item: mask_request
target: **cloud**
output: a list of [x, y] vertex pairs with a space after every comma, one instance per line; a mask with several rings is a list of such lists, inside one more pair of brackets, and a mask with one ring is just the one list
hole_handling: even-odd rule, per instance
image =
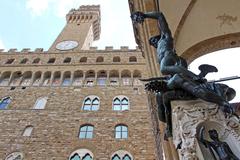
[[5, 47], [2, 40], [0, 38], [0, 49], [5, 49]]
[[34, 16], [39, 16], [43, 14], [49, 7], [49, 3], [53, 0], [27, 0], [26, 5], [26, 7], [29, 11], [30, 9], [31, 14]]
[[103, 0], [27, 0], [26, 3], [26, 7], [30, 12], [33, 16], [39, 16], [43, 15], [45, 11], [51, 10], [56, 16], [60, 17], [64, 17], [69, 10], [73, 8], [75, 8], [81, 5], [94, 4], [100, 3], [98, 2]]

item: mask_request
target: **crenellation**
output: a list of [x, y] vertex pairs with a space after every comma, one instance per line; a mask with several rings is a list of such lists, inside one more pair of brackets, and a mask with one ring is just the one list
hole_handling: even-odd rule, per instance
[[128, 51], [129, 49], [129, 47], [127, 46], [122, 46], [121, 45], [120, 50], [124, 51]]
[[97, 51], [98, 47], [94, 46], [95, 47], [90, 47], [90, 50], [93, 51]]
[[21, 51], [21, 53], [27, 53], [31, 52], [31, 49], [29, 48], [23, 48]]
[[12, 48], [7, 51], [10, 53], [16, 53], [17, 52], [17, 48]]
[[44, 52], [44, 49], [42, 48], [37, 48], [33, 51], [39, 53], [40, 52]]
[[105, 49], [107, 51], [112, 51], [113, 50], [113, 46], [106, 46]]

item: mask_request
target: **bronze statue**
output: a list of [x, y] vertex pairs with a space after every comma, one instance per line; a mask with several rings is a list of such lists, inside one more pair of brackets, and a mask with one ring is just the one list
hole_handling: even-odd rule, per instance
[[204, 138], [203, 134], [205, 129], [206, 128], [202, 127], [201, 126], [198, 138], [199, 141], [204, 144], [205, 147], [209, 149], [211, 154], [215, 160], [217, 160], [217, 158], [214, 153], [216, 153], [219, 159], [222, 160], [240, 160], [232, 151], [227, 143], [225, 142], [220, 141], [218, 135], [217, 131], [214, 129], [208, 131], [210, 138], [214, 141], [209, 141], [205, 139]]
[[152, 12], [144, 13], [140, 12], [136, 12], [131, 15], [131, 17], [134, 23], [143, 23], [145, 18], [157, 19], [158, 23], [160, 34], [149, 39], [149, 43], [157, 49], [157, 55], [161, 73], [167, 77], [163, 77], [151, 78], [144, 81], [150, 81], [146, 85], [146, 89], [157, 93], [158, 110], [159, 114], [159, 119], [167, 123], [166, 136], [171, 137], [172, 136], [171, 113], [171, 106], [170, 102], [173, 100], [187, 100], [199, 98], [206, 101], [214, 103], [219, 105], [223, 112], [230, 115], [234, 113], [232, 108], [228, 101], [232, 100], [235, 96], [235, 90], [223, 84], [210, 83], [204, 78], [206, 74], [217, 71], [216, 67], [209, 65], [202, 65], [198, 68], [202, 71], [199, 75], [197, 75], [187, 69], [187, 63], [185, 59], [177, 55], [174, 46], [174, 40], [173, 38], [167, 22], [162, 12]]

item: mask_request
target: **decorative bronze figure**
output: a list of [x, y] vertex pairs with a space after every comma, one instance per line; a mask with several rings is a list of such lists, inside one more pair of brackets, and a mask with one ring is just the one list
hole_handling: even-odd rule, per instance
[[205, 128], [203, 127], [200, 128], [199, 136], [198, 138], [200, 142], [204, 144], [205, 147], [209, 149], [211, 154], [215, 160], [217, 160], [217, 158], [215, 154], [213, 153], [216, 153], [219, 159], [222, 160], [240, 160], [232, 151], [227, 143], [225, 142], [220, 141], [218, 135], [217, 131], [214, 129], [208, 131], [210, 138], [214, 141], [207, 141], [206, 138], [205, 140], [203, 135]]
[[187, 100], [199, 98], [206, 101], [214, 103], [219, 105], [223, 112], [230, 115], [234, 114], [233, 110], [231, 106], [228, 102], [234, 98], [236, 94], [235, 90], [223, 84], [212, 83], [208, 83], [206, 79], [204, 78], [206, 74], [217, 71], [216, 67], [209, 65], [202, 65], [198, 68], [202, 71], [199, 75], [197, 75], [187, 69], [187, 63], [185, 59], [177, 55], [174, 46], [174, 40], [163, 13], [159, 12], [150, 12], [148, 13], [136, 12], [131, 15], [131, 17], [134, 23], [143, 23], [145, 18], [157, 19], [158, 23], [158, 27], [161, 34], [150, 38], [149, 43], [157, 49], [157, 55], [161, 73], [167, 77], [163, 77], [151, 78], [143, 81], [149, 81], [146, 85], [146, 89], [157, 93], [157, 98], [159, 117], [160, 120], [167, 123], [167, 128], [165, 134], [168, 138], [172, 136], [171, 111], [171, 106], [170, 102], [173, 100]]

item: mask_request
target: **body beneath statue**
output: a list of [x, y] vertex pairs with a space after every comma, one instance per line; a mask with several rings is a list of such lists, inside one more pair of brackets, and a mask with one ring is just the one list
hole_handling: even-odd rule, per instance
[[[210, 138], [214, 141], [209, 141], [204, 139], [203, 134], [203, 133], [205, 129], [203, 126], [200, 130], [199, 136], [198, 138], [200, 142], [204, 144], [204, 146], [210, 150], [210, 152], [214, 158], [216, 160], [217, 160], [217, 157], [219, 158], [221, 160], [238, 160], [240, 159], [236, 156], [234, 154], [227, 143], [225, 142], [220, 141], [218, 135], [217, 131], [214, 129], [208, 131]], [[216, 158], [216, 154], [217, 156]]]

